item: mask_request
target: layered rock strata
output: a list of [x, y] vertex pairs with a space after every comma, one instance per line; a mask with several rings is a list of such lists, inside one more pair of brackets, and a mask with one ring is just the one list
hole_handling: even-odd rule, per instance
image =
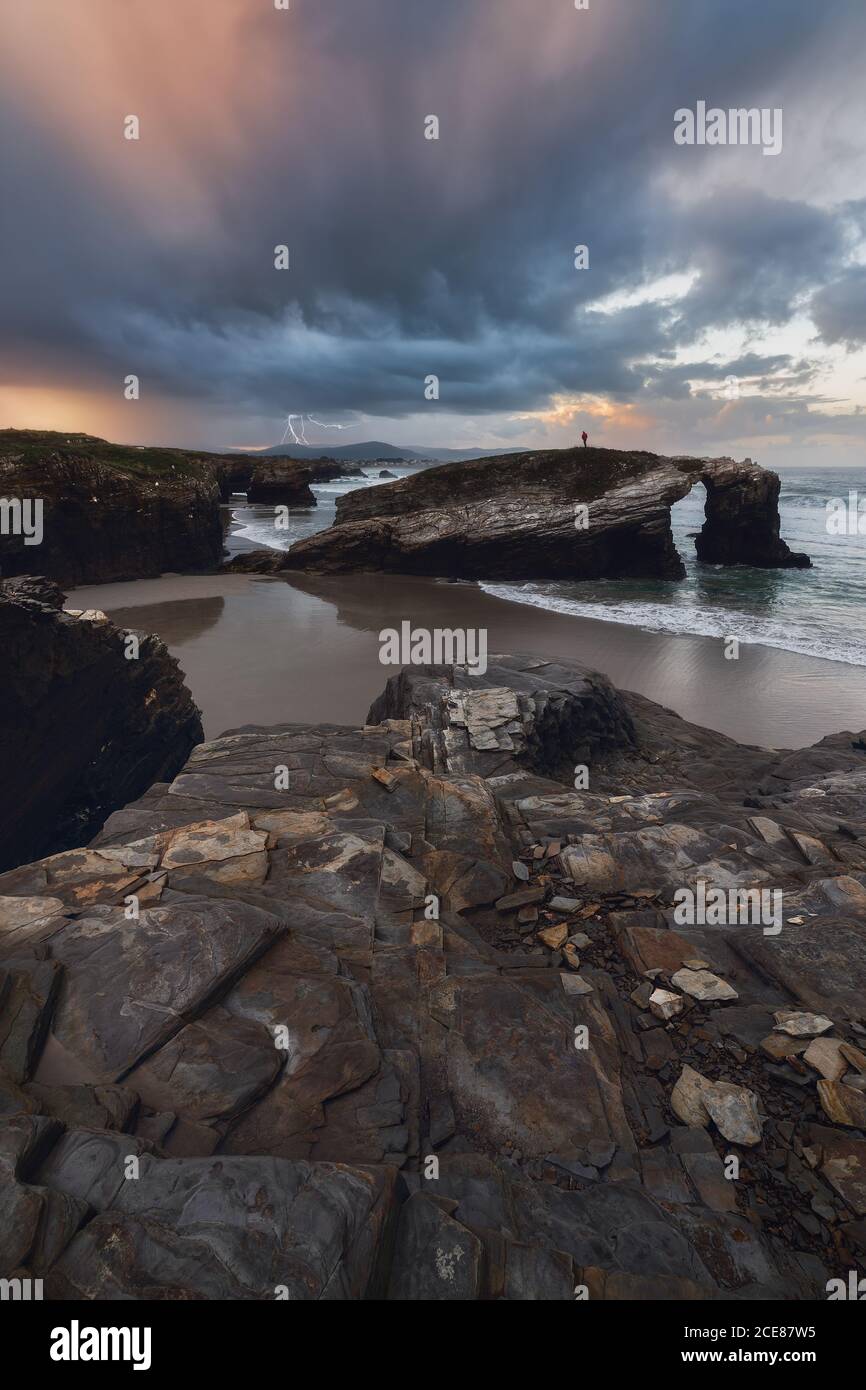
[[469, 579], [516, 579], [681, 578], [686, 574], [671, 533], [670, 508], [699, 482], [707, 489], [706, 518], [696, 543], [698, 558], [707, 562], [772, 567], [804, 567], [811, 563], [806, 555], [791, 552], [779, 535], [779, 477], [746, 460], [663, 457], [648, 453], [598, 449], [573, 449], [500, 456], [439, 466], [375, 488], [353, 491], [338, 500], [336, 524], [283, 552], [255, 551], [233, 560], [233, 568], [251, 572], [306, 570], [327, 573], [368, 570]]

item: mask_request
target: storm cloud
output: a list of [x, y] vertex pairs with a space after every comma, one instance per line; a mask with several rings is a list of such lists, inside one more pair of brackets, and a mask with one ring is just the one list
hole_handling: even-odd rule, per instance
[[[7, 387], [111, 396], [129, 371], [140, 376], [151, 436], [181, 418], [188, 443], [229, 444], [293, 410], [349, 421], [362, 416], [399, 422], [423, 413], [425, 377], [440, 378], [441, 443], [470, 444], [459, 423], [486, 419], [505, 438], [516, 415], [543, 431], [553, 402], [574, 398], [648, 407], [665, 400], [693, 438], [707, 400], [699, 386], [738, 372], [743, 342], [807, 317], [816, 341], [846, 349], [864, 344], [864, 270], [857, 262], [863, 229], [852, 212], [859, 185], [841, 202], [820, 181], [821, 82], [863, 116], [857, 60], [866, 37], [866, 14], [860, 0], [817, 6], [811, 0], [593, 1], [580, 12], [567, 0], [297, 0], [286, 13], [265, 0], [75, 0], [32, 0], [0, 21], [0, 184], [2, 188], [4, 305], [0, 361]], [[755, 148], [696, 150], [673, 145], [673, 112], [700, 99], [726, 106], [783, 107], [786, 119], [784, 152], [769, 162]], [[781, 352], [752, 341], [751, 372], [762, 395], [776, 380], [819, 401], [798, 343]], [[653, 297], [654, 283], [686, 272], [690, 286], [673, 298]], [[123, 119], [133, 113], [141, 120], [141, 139], [123, 139]], [[289, 246], [290, 269], [274, 269], [274, 247]], [[573, 267], [577, 244], [589, 247], [589, 271]], [[439, 140], [424, 139], [429, 115], [439, 117]], [[827, 131], [827, 144], [844, 151], [843, 129]], [[605, 308], [605, 299], [632, 294], [638, 302]]]

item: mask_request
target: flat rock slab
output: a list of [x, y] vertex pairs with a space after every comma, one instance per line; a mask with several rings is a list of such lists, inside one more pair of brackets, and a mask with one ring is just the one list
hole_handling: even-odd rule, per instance
[[850, 1067], [842, 1050], [844, 1043], [840, 1040], [823, 1037], [812, 1039], [809, 1045], [802, 1054], [804, 1062], [819, 1072], [824, 1079], [832, 1081], [839, 1081]]
[[42, 896], [0, 896], [0, 933], [4, 934], [62, 912], [64, 905], [62, 899]]
[[822, 1080], [817, 1083], [818, 1098], [825, 1113], [831, 1121], [849, 1127], [866, 1130], [866, 1094], [845, 1085], [844, 1081]]
[[810, 1130], [810, 1144], [818, 1155], [821, 1173], [835, 1190], [853, 1209], [858, 1216], [866, 1216], [866, 1141], [827, 1126], [811, 1125]]
[[786, 922], [778, 935], [772, 937], [750, 930], [734, 935], [734, 945], [741, 954], [755, 963], [807, 1009], [837, 1017], [860, 1017], [866, 995], [866, 923], [852, 918], [844, 920], [820, 915], [801, 925]]
[[705, 969], [688, 969], [684, 968], [676, 972], [672, 977], [672, 984], [678, 989], [698, 1000], [704, 1002], [728, 1001], [738, 998], [737, 991], [724, 980]]
[[786, 1010], [774, 1013], [775, 1030], [792, 1037], [811, 1037], [825, 1033], [834, 1026], [831, 1019], [819, 1014]]
[[192, 825], [176, 832], [170, 836], [168, 846], [162, 858], [162, 866], [168, 868], [223, 861], [264, 850], [267, 840], [267, 832], [263, 830], [250, 830], [248, 816], [242, 813], [220, 822], [214, 821]]
[[257, 908], [234, 901], [190, 899], [183, 903], [142, 910], [137, 920], [127, 919], [123, 908], [97, 907], [79, 919], [66, 921], [50, 935], [50, 952], [64, 967], [64, 989], [51, 1029], [58, 1043], [82, 1065], [83, 1079], [93, 1083], [119, 1082], [141, 1060], [164, 1043], [203, 1010], [217, 993], [227, 987], [285, 928], [278, 918]]
[[379, 1162], [387, 1149], [381, 1136], [375, 1143], [373, 1133], [404, 1124], [404, 1108], [400, 1082], [387, 1064], [372, 1025], [372, 1002], [367, 988], [343, 973], [336, 953], [320, 943], [290, 936], [278, 942], [268, 955], [252, 967], [225, 998], [224, 1008], [235, 1017], [263, 1023], [277, 1045], [283, 1066], [276, 1084], [234, 1125], [225, 1143], [233, 1153], [269, 1153], [292, 1158], [319, 1156], [319, 1146], [333, 1143], [338, 1119], [335, 1102], [378, 1078], [369, 1096], [356, 1098], [362, 1111], [356, 1128], [349, 1122], [341, 1131], [340, 1158], [350, 1153]]
[[639, 926], [625, 926], [616, 931], [616, 939], [619, 949], [638, 975], [652, 969], [662, 969], [672, 974], [681, 969], [685, 961], [694, 956], [694, 945], [673, 930]]
[[386, 1168], [366, 1169], [274, 1159], [226, 1157], [195, 1160], [142, 1159], [139, 1179], [120, 1186], [115, 1201], [83, 1229], [52, 1269], [49, 1297], [100, 1298], [196, 1297], [299, 1301], [359, 1299], [381, 1293], [379, 1260], [397, 1211], [395, 1196], [396, 1173]]
[[[565, 1000], [558, 975], [552, 971], [533, 978], [482, 974], [448, 978], [431, 993], [431, 1008], [436, 1019], [448, 1028], [445, 1042], [448, 1085], [458, 1117], [474, 1133], [499, 1149], [515, 1145], [526, 1154], [566, 1153], [591, 1140], [614, 1140], [631, 1148], [634, 1142], [624, 1113], [618, 1077], [618, 1059], [609, 1020], [592, 993], [578, 1000]], [[586, 1021], [593, 1043], [584, 1049], [575, 1046], [574, 1024]]]
[[401, 1212], [394, 1260], [387, 1298], [393, 1301], [473, 1301], [481, 1295], [483, 1248], [478, 1237], [448, 1215], [445, 1201], [417, 1193], [404, 1204]]
[[183, 1027], [151, 1056], [127, 1074], [127, 1084], [135, 1090], [145, 1104], [155, 1111], [176, 1111], [191, 1120], [205, 1124], [229, 1122], [246, 1109], [275, 1082], [283, 1063], [273, 1037], [261, 1023], [234, 1017], [222, 1008], [212, 1008], [200, 1019]]

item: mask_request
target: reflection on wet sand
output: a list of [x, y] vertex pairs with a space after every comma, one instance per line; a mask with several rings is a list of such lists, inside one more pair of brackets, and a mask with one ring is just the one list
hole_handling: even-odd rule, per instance
[[293, 574], [291, 580], [226, 574], [205, 576], [172, 576], [126, 584], [95, 586], [70, 593], [69, 607], [101, 607], [117, 622], [158, 633], [178, 656], [202, 715], [208, 738], [241, 725], [293, 722], [359, 725], [394, 669], [379, 662], [379, 631], [410, 619], [415, 628], [485, 628], [488, 652], [521, 652], [571, 660], [607, 673], [619, 687], [638, 691], [689, 719], [747, 742], [776, 747], [802, 747], [842, 728], [861, 729], [866, 705], [866, 668], [815, 659], [761, 645], [741, 645], [739, 661], [725, 661], [722, 642], [707, 637], [666, 635], [516, 604], [487, 594], [472, 584], [370, 574], [330, 577]]
[[216, 626], [223, 615], [226, 601], [223, 595], [193, 600], [181, 599], [126, 608], [114, 608], [109, 615], [117, 625], [146, 632], [157, 632], [169, 648], [179, 648]]

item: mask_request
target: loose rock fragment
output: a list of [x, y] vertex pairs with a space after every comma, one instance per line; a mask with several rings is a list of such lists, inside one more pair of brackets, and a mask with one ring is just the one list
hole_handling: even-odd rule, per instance
[[820, 1102], [827, 1116], [836, 1123], [859, 1129], [866, 1129], [866, 1094], [835, 1080], [820, 1080], [817, 1086]]
[[686, 1065], [675, 1085], [671, 1095], [671, 1105], [678, 1118], [689, 1128], [706, 1128], [710, 1118], [703, 1102], [703, 1092], [710, 1083], [698, 1072]]
[[682, 1011], [684, 1004], [682, 996], [662, 989], [657, 989], [650, 995], [649, 1004], [651, 1012], [659, 1019], [668, 1020], [674, 1017]]
[[860, 1073], [866, 1073], [866, 1054], [852, 1044], [843, 1041], [840, 1045], [840, 1051], [845, 1060]]
[[375, 767], [370, 770], [372, 778], [382, 785], [387, 792], [392, 793], [395, 791], [398, 780], [394, 775], [383, 768]]
[[746, 1088], [729, 1083], [713, 1082], [703, 1097], [706, 1108], [723, 1137], [731, 1142], [745, 1146], [752, 1146], [760, 1142], [762, 1135], [762, 1121], [757, 1108], [757, 1099], [754, 1093]]
[[781, 1033], [773, 1033], [761, 1041], [760, 1046], [761, 1050], [774, 1061], [781, 1061], [791, 1056], [799, 1055], [807, 1050], [810, 1042], [806, 1039], [797, 1039]]
[[803, 1054], [803, 1061], [820, 1073], [825, 1080], [835, 1081], [841, 1079], [849, 1067], [841, 1049], [844, 1045], [839, 1039], [815, 1038]]
[[552, 950], [556, 950], [563, 946], [567, 939], [568, 935], [568, 930], [565, 925], [562, 924], [546, 928], [538, 932], [538, 938]]
[[710, 1119], [729, 1142], [751, 1147], [761, 1141], [762, 1121], [757, 1108], [757, 1097], [747, 1088], [730, 1083], [710, 1080], [686, 1065], [672, 1092], [671, 1105], [678, 1117], [690, 1127], [706, 1127]]
[[560, 972], [560, 978], [564, 990], [567, 995], [574, 996], [580, 996], [593, 992], [593, 986], [579, 975], [565, 972]]
[[570, 942], [564, 946], [562, 953], [566, 962], [572, 970], [578, 970], [580, 966], [580, 961], [578, 953], [575, 947]]
[[791, 1036], [815, 1036], [826, 1032], [834, 1026], [832, 1020], [815, 1013], [785, 1010], [774, 1013], [775, 1025], [775, 1030], [783, 1032]]
[[524, 888], [499, 898], [495, 904], [497, 911], [505, 911], [541, 902], [544, 897], [544, 888]]
[[704, 969], [683, 968], [672, 976], [672, 985], [699, 1001], [716, 1001], [738, 999], [737, 991], [724, 980]]

